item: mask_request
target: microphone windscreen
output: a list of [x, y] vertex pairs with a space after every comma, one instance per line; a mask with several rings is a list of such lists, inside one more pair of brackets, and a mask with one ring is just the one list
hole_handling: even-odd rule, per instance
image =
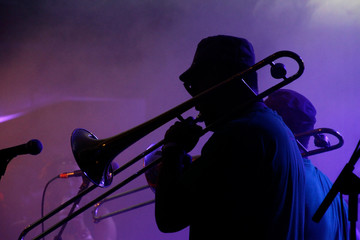
[[30, 140], [27, 144], [27, 146], [29, 154], [35, 155], [39, 154], [42, 150], [43, 147], [41, 142], [40, 141], [36, 139], [34, 139]]

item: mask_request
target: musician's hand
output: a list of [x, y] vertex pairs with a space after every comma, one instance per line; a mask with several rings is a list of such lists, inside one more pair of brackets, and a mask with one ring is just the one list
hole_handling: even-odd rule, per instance
[[186, 152], [189, 152], [195, 147], [199, 140], [202, 129], [199, 125], [196, 124], [195, 120], [191, 117], [190, 117], [185, 120], [181, 122], [177, 122], [167, 130], [164, 140], [164, 146], [168, 146], [174, 144], [182, 149]]

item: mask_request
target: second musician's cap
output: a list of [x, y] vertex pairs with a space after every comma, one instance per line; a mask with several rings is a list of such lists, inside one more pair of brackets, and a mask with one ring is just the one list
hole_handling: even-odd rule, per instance
[[287, 89], [279, 89], [269, 95], [265, 102], [268, 107], [274, 110], [281, 116], [288, 127], [296, 134], [308, 131], [313, 129], [316, 122], [316, 110], [312, 103], [305, 97], [299, 93], [295, 91]]

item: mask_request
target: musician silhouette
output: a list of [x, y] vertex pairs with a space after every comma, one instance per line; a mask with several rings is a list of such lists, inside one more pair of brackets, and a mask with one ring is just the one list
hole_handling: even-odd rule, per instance
[[[195, 107], [200, 113], [207, 127], [227, 115], [226, 119], [211, 128], [212, 135], [202, 148], [200, 157], [191, 163], [189, 167], [185, 167], [189, 160], [188, 154], [198, 142], [201, 129], [192, 118], [174, 124], [166, 131], [162, 152], [165, 159], [160, 168], [158, 183], [156, 187], [155, 212], [158, 228], [163, 232], [175, 232], [190, 226], [190, 240], [203, 239], [289, 239], [294, 240], [303, 239], [303, 233], [305, 186], [302, 158], [292, 133], [280, 118], [260, 100], [248, 105], [238, 112], [232, 113], [238, 106], [252, 98], [257, 90], [257, 74], [252, 72], [243, 77], [251, 91], [240, 79], [218, 89], [210, 96], [196, 103]], [[245, 39], [231, 36], [219, 35], [205, 38], [198, 44], [192, 64], [180, 77], [187, 91], [193, 96], [252, 66], [255, 60], [252, 44]]]
[[[348, 220], [348, 213], [347, 206], [339, 194], [335, 199], [319, 223], [313, 222], [312, 217], [329, 191], [332, 187], [332, 183], [326, 175], [313, 165], [307, 157], [303, 157], [306, 181], [305, 191], [305, 222], [304, 239], [323, 240], [328, 240], [332, 239], [336, 240], [345, 239], [349, 239], [349, 234], [350, 224]], [[277, 112], [295, 135], [313, 130], [316, 122], [316, 110], [312, 103], [307, 98], [295, 91], [286, 89], [281, 89], [269, 95], [265, 102], [266, 105]], [[306, 148], [308, 148], [310, 136], [306, 136], [299, 139], [300, 143]], [[302, 148], [299, 149], [304, 152]]]

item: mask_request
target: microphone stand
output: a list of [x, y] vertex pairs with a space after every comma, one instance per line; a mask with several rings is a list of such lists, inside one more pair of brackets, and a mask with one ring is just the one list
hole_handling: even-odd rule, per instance
[[0, 181], [2, 177], [3, 176], [4, 176], [8, 163], [15, 157], [4, 156], [6, 157], [0, 157]]
[[356, 225], [358, 210], [358, 196], [360, 193], [360, 178], [356, 176], [353, 172], [356, 163], [360, 157], [360, 141], [359, 141], [349, 161], [345, 166], [341, 172], [321, 204], [313, 216], [312, 221], [319, 222], [333, 201], [336, 196], [339, 192], [346, 195], [349, 195], [348, 218], [350, 222], [350, 240], [356, 240]]
[[[87, 178], [87, 177], [83, 175], [82, 177], [83, 181], [79, 188], [78, 194], [79, 194], [83, 191], [88, 188], [90, 182]], [[67, 224], [67, 222], [64, 224], [63, 224], [59, 232], [54, 238], [54, 240], [62, 240], [62, 238], [61, 236], [63, 232], [64, 231]], [[68, 215], [68, 216], [72, 214], [74, 211], [77, 205], [80, 203], [81, 197], [79, 197], [73, 204]]]

